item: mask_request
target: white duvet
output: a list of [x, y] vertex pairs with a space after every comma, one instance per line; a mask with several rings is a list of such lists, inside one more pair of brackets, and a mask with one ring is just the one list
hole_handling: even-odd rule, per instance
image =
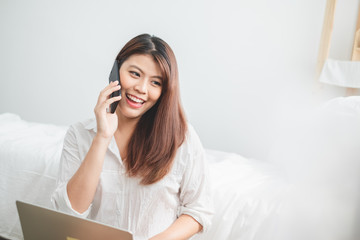
[[[0, 236], [12, 239], [23, 239], [20, 225], [14, 200], [21, 200], [51, 208], [50, 196], [55, 187], [57, 171], [62, 147], [62, 142], [68, 127], [26, 122], [15, 114], [5, 113], [0, 115], [0, 224]], [[244, 158], [239, 155], [206, 149], [206, 151], [210, 167], [211, 177], [215, 191], [214, 199], [216, 211], [210, 231], [197, 237], [197, 239], [222, 239], [240, 239], [244, 240], [259, 239], [266, 234], [280, 205], [285, 186], [277, 172], [271, 165], [258, 161]]]

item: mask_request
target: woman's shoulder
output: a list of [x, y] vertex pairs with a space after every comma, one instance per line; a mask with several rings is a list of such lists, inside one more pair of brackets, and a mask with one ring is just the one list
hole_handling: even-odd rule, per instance
[[200, 141], [198, 134], [195, 128], [192, 124], [188, 122], [187, 125], [186, 139], [188, 139], [191, 141], [197, 140], [195, 141]]
[[77, 122], [69, 126], [69, 127], [65, 136], [64, 141], [64, 148], [83, 149], [83, 151], [87, 151], [90, 145], [95, 134], [93, 131], [95, 127], [96, 130], [96, 120], [94, 119], [88, 119], [86, 120]]
[[69, 140], [73, 139], [73, 142], [75, 139], [80, 140], [91, 139], [96, 131], [96, 122], [95, 118], [90, 118], [92, 119], [88, 119], [74, 123], [71, 125], [69, 127], [66, 134], [65, 139], [65, 140]]
[[90, 118], [88, 119], [74, 123], [69, 127], [69, 131], [76, 132], [89, 131], [94, 130], [92, 131], [96, 132], [96, 126], [97, 126], [95, 118]]
[[181, 146], [182, 149], [188, 152], [192, 152], [195, 150], [197, 150], [203, 148], [199, 137], [193, 125], [188, 122], [187, 125], [187, 130], [183, 144]]
[[183, 173], [179, 175], [181, 175], [190, 168], [188, 167], [194, 166], [195, 162], [202, 162], [202, 159], [204, 155], [204, 149], [199, 137], [194, 126], [188, 123], [187, 130], [184, 141], [177, 151], [176, 157], [175, 159], [176, 165], [175, 169], [178, 169], [178, 172]]

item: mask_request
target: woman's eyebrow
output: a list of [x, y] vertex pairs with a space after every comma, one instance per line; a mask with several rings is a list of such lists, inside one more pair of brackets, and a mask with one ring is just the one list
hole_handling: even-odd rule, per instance
[[[143, 74], [144, 74], [143, 70], [137, 66], [135, 65], [131, 65], [128, 67], [132, 67], [137, 69]], [[159, 78], [157, 79], [162, 80], [162, 77], [160, 76], [152, 76], [152, 78]]]

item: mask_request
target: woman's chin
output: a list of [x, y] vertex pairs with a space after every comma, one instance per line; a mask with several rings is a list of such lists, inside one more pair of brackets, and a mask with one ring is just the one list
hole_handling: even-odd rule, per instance
[[121, 108], [117, 109], [118, 118], [119, 117], [124, 119], [135, 120], [139, 119], [142, 115], [140, 112], [132, 109], [122, 109]]

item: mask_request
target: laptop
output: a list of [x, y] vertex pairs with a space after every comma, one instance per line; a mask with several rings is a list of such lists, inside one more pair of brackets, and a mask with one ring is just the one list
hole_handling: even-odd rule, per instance
[[132, 240], [133, 238], [131, 233], [106, 225], [87, 219], [77, 217], [59, 212], [46, 208], [19, 201], [16, 201], [17, 208], [24, 237], [24, 240], [97, 240], [101, 239], [112, 240]]

